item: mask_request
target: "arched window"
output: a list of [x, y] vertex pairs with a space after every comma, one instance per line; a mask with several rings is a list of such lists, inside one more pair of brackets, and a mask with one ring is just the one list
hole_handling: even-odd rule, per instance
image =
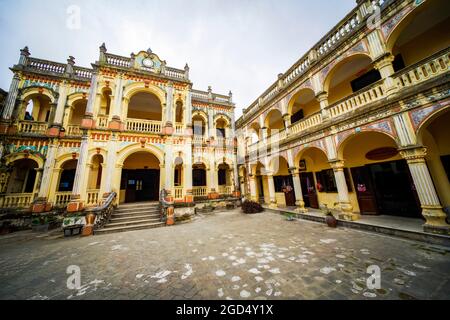
[[162, 121], [162, 108], [161, 103], [157, 96], [151, 93], [145, 92], [139, 92], [131, 97], [128, 107], [127, 118], [137, 119], [157, 121]]

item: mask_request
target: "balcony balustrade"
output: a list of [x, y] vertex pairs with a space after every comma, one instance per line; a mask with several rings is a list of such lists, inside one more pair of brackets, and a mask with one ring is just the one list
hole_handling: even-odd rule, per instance
[[25, 121], [21, 121], [20, 123], [19, 121], [18, 131], [19, 133], [34, 134], [45, 134], [47, 133], [48, 125], [46, 122], [37, 122]]

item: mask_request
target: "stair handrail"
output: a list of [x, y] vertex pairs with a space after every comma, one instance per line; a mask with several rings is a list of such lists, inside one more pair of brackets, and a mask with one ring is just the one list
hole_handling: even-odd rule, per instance
[[167, 200], [169, 194], [167, 190], [166, 189], [162, 189], [160, 193], [159, 200], [160, 206], [161, 222], [167, 223], [168, 211], [169, 208], [173, 208], [173, 202]]
[[111, 192], [108, 196], [104, 201], [102, 205], [98, 207], [88, 208], [86, 209], [86, 213], [89, 214], [95, 214], [96, 216], [94, 227], [95, 230], [102, 229], [109, 220], [114, 210], [114, 201], [117, 195], [116, 192]]

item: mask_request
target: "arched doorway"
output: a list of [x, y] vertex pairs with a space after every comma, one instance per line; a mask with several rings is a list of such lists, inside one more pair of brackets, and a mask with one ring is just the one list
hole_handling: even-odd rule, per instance
[[58, 187], [58, 192], [70, 192], [72, 191], [75, 179], [77, 165], [78, 161], [74, 159], [72, 159], [64, 162], [61, 166], [62, 171], [61, 172]]
[[128, 105], [128, 109], [127, 118], [134, 119], [148, 120], [155, 121], [162, 121], [162, 109], [161, 102], [157, 96], [151, 93], [145, 92], [139, 92], [132, 96]]
[[22, 120], [28, 121], [45, 122], [49, 121], [51, 107], [50, 106], [51, 103], [50, 98], [42, 94], [36, 94], [29, 97], [25, 101], [25, 111], [18, 117]]
[[205, 164], [203, 163], [197, 162], [199, 163], [195, 163], [192, 167], [192, 177], [193, 193], [194, 197], [203, 197], [207, 195], [207, 168]]
[[267, 129], [267, 135], [268, 137], [276, 133], [285, 129], [283, 118], [281, 111], [277, 109], [274, 109], [270, 111], [265, 120], [265, 126]]
[[323, 150], [315, 147], [309, 147], [299, 153], [296, 158], [296, 164], [299, 168], [301, 185], [303, 199], [307, 208], [319, 209], [321, 204], [326, 204], [329, 208], [334, 208], [334, 203], [338, 202], [338, 192], [333, 170], [329, 164], [327, 156]]
[[28, 159], [21, 159], [13, 162], [12, 169], [7, 189], [7, 194], [26, 193], [33, 193], [36, 181], [36, 169], [38, 168], [38, 164], [34, 160]]
[[420, 204], [410, 172], [406, 161], [402, 159], [398, 151], [398, 146], [394, 139], [384, 133], [376, 132], [364, 132], [350, 137], [345, 141], [339, 149], [339, 157], [345, 160], [346, 167], [350, 168], [354, 187], [356, 194], [360, 212], [361, 214], [372, 215], [387, 215], [418, 218], [422, 218]]
[[289, 104], [288, 111], [291, 116], [291, 124], [295, 124], [295, 123], [313, 115], [320, 111], [320, 105], [316, 98], [313, 90], [308, 88], [300, 90], [298, 93], [297, 92], [291, 100]]
[[273, 176], [275, 192], [276, 197], [277, 205], [282, 206], [286, 206], [290, 207], [295, 206], [296, 201], [293, 180], [292, 176], [289, 171], [289, 166], [287, 160], [282, 156], [278, 156], [271, 161], [271, 168], [273, 171]]
[[127, 157], [123, 164], [121, 180], [121, 192], [120, 197], [126, 203], [149, 201], [159, 201], [160, 181], [160, 163], [157, 157], [151, 153], [143, 151], [134, 153]]
[[232, 168], [226, 163], [223, 163], [218, 166], [218, 173], [217, 171], [218, 176], [218, 180], [219, 194], [223, 195], [227, 195], [231, 194], [231, 184], [232, 186], [231, 177]]

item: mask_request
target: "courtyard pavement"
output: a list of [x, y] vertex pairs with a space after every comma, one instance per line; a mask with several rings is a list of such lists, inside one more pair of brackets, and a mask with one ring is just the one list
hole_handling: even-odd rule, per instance
[[[306, 221], [287, 221], [283, 216], [267, 212], [255, 215], [245, 215], [236, 210], [201, 217], [192, 222], [171, 227], [74, 239], [53, 239], [26, 232], [0, 237], [0, 299], [201, 299], [225, 300], [249, 299], [450, 299], [450, 249], [437, 246], [344, 228], [331, 229], [324, 225]], [[381, 289], [371, 289], [367, 288], [367, 267], [377, 265], [381, 270]], [[72, 290], [67, 288], [67, 268], [72, 265], [79, 266], [81, 274], [81, 287]]]

